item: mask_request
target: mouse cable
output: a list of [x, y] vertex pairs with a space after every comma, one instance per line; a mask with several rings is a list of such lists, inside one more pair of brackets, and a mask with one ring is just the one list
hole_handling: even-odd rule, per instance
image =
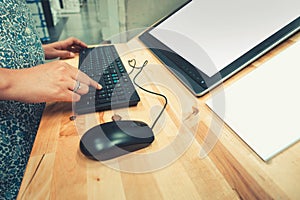
[[127, 74], [131, 74], [135, 69], [139, 69], [139, 70], [135, 76], [134, 75], [133, 81], [136, 86], [142, 90], [149, 93], [159, 96], [164, 98], [165, 102], [165, 103], [162, 109], [157, 117], [153, 123], [151, 127], [152, 130], [156, 124], [164, 111], [165, 110], [168, 103], [167, 97], [165, 95], [148, 90], [142, 87], [138, 84], [136, 83], [136, 79], [140, 73], [141, 73], [144, 68], [148, 63], [148, 60], [145, 61], [141, 67], [136, 67], [136, 60], [134, 59], [130, 60], [128, 60], [128, 63], [131, 68], [132, 66], [132, 70]]

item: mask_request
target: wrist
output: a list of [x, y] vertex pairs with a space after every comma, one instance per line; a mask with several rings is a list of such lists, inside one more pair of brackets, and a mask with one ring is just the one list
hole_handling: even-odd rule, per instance
[[17, 70], [1, 68], [0, 71], [0, 99], [3, 100], [12, 100], [13, 97], [11, 96], [12, 94], [12, 90], [14, 82], [14, 71], [16, 71]]
[[48, 53], [48, 49], [49, 45], [48, 44], [44, 44], [42, 45], [44, 52], [44, 57], [47, 61], [48, 57], [47, 55], [50, 53]]

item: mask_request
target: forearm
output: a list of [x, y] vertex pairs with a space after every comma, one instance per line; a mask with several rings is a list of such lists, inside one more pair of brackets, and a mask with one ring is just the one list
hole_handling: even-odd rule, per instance
[[[89, 86], [93, 86], [94, 88], [101, 89], [100, 85], [85, 74], [72, 66], [62, 61], [55, 61], [29, 68], [21, 69], [6, 69], [0, 68], [0, 100], [12, 100], [31, 103], [49, 102], [58, 101], [66, 101], [68, 102], [80, 100], [80, 96], [85, 94], [89, 91]], [[81, 89], [75, 93], [73, 90], [78, 80], [81, 84]]]
[[1, 68], [0, 69], [0, 100], [15, 100], [16, 98], [13, 92], [13, 88], [15, 87], [14, 81], [16, 80], [16, 74], [14, 73], [16, 70]]
[[48, 99], [50, 99], [45, 92], [45, 87], [46, 89], [45, 82], [47, 85], [47, 80], [49, 73], [47, 65], [36, 66], [31, 68], [17, 69], [0, 69], [0, 100], [11, 100], [30, 103], [37, 103], [44, 102]]
[[[31, 81], [32, 77], [30, 76], [32, 69], [33, 68], [17, 69], [5, 69], [1, 68], [0, 71], [0, 100], [11, 100], [23, 102], [28, 102], [32, 103], [35, 102], [39, 102], [39, 99], [36, 99], [34, 93], [33, 94], [34, 89], [40, 85], [40, 83], [36, 81]], [[39, 77], [41, 76], [37, 76], [35, 77]]]

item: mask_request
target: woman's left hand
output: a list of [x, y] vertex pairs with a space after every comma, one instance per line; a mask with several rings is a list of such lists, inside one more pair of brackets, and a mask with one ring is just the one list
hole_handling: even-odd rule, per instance
[[76, 38], [72, 37], [68, 38], [68, 39], [48, 44], [43, 45], [43, 47], [45, 55], [45, 59], [50, 59], [59, 58], [63, 59], [72, 58], [76, 55], [73, 53], [77, 53], [82, 48], [87, 48], [87, 45], [83, 42]]

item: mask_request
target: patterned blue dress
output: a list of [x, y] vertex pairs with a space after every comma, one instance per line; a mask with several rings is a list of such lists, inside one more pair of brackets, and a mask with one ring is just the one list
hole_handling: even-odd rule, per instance
[[[13, 101], [0, 101], [0, 199], [15, 199], [18, 193], [19, 189], [26, 166], [32, 147], [45, 104], [29, 104]], [[25, 0], [0, 0], [0, 67], [4, 68], [19, 69], [32, 67], [44, 63], [44, 54], [41, 43], [35, 29], [33, 21], [26, 6]]]

